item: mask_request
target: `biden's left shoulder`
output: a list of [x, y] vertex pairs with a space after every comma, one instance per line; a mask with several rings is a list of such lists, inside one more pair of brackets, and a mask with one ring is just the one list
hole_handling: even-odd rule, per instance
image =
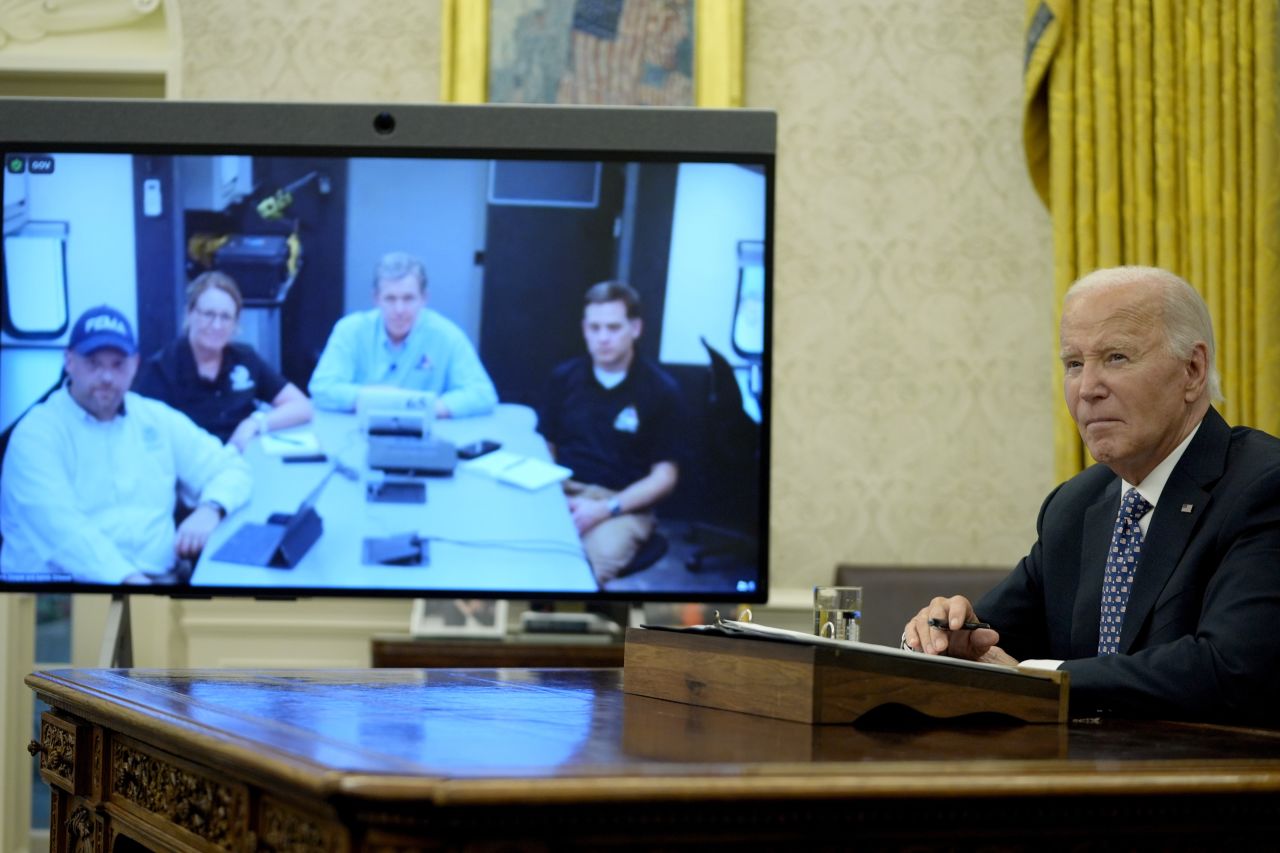
[[1280, 467], [1280, 439], [1264, 431], [1246, 426], [1236, 426], [1231, 428], [1227, 458], [1229, 469], [1243, 463], [1255, 469], [1268, 469]]
[[1222, 478], [1210, 487], [1230, 506], [1254, 505], [1280, 521], [1280, 440], [1264, 431], [1242, 426], [1232, 427]]

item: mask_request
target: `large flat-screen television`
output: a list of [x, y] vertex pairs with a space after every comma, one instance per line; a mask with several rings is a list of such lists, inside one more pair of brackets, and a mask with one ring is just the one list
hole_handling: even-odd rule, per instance
[[0, 591], [121, 591], [197, 595], [362, 596], [759, 602], [769, 594], [767, 560], [775, 115], [767, 111], [478, 105], [394, 106], [0, 99], [0, 149], [4, 157], [3, 301], [0, 305], [0, 426], [5, 429], [0, 494]]

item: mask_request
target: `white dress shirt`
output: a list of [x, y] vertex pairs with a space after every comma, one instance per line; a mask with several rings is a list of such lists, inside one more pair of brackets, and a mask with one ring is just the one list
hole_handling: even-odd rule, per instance
[[175, 563], [175, 527], [173, 519], [178, 484], [204, 501], [215, 501], [229, 513], [247, 503], [252, 483], [249, 467], [234, 447], [225, 446], [183, 414], [161, 402], [128, 392], [121, 413], [106, 423], [92, 416], [63, 387], [24, 416], [12, 433], [0, 481], [0, 529], [5, 537], [0, 555], [0, 574], [12, 579], [55, 580], [113, 584], [134, 573], [163, 573]]

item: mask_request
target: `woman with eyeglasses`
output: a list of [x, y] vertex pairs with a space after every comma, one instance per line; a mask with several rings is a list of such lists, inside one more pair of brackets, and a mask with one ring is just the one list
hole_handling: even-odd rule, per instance
[[250, 346], [231, 340], [236, 330], [243, 300], [236, 282], [224, 273], [213, 271], [201, 274], [187, 287], [185, 334], [148, 358], [139, 369], [133, 391], [160, 400], [188, 415], [199, 426], [242, 451], [256, 435], [309, 421], [313, 414], [312, 403], [300, 389], [263, 360]]

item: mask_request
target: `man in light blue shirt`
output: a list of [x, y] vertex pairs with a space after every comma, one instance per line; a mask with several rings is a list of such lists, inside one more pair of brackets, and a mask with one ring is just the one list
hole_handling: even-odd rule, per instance
[[385, 255], [376, 267], [374, 282], [374, 309], [349, 315], [336, 323], [309, 383], [309, 391], [316, 405], [326, 410], [353, 411], [362, 392], [417, 392], [434, 394], [436, 417], [461, 417], [486, 414], [497, 404], [497, 393], [470, 340], [457, 325], [427, 307], [427, 277], [422, 262], [402, 251]]

